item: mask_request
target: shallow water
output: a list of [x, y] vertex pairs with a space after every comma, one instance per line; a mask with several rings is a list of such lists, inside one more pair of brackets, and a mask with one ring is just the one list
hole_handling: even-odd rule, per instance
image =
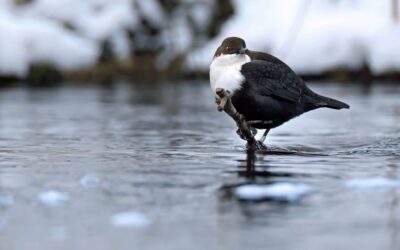
[[[305, 114], [272, 131], [266, 141], [272, 150], [253, 156], [247, 153], [235, 131], [234, 122], [224, 114], [216, 111], [212, 94], [207, 83], [183, 83], [153, 85], [71, 86], [37, 89], [19, 87], [0, 89], [0, 250], [79, 249], [307, 249], [400, 249], [400, 187], [355, 189], [346, 184], [349, 180], [372, 177], [380, 177], [395, 181], [400, 180], [400, 86], [376, 85], [369, 88], [353, 85], [324, 84], [310, 85], [316, 92], [340, 99], [352, 105], [350, 110], [340, 111], [321, 109]], [[235, 197], [235, 187], [248, 183], [268, 184], [281, 182], [310, 185], [315, 191], [294, 202], [284, 202], [271, 199], [255, 202], [244, 201]], [[50, 203], [40, 198], [50, 193]]]

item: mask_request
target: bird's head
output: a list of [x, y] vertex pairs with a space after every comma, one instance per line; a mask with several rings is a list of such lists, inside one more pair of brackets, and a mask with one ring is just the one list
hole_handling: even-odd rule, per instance
[[225, 39], [224, 39], [222, 43], [217, 49], [214, 55], [214, 59], [222, 55], [242, 55], [246, 53], [247, 51], [246, 44], [244, 40], [238, 37], [229, 37]]

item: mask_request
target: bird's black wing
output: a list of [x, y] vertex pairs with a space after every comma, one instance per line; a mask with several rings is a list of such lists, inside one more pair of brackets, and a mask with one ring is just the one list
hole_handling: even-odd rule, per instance
[[301, 102], [301, 99], [305, 85], [303, 81], [287, 66], [274, 62], [258, 60], [254, 60], [243, 65], [241, 71], [246, 80], [246, 84], [248, 84], [259, 94], [265, 96], [270, 96], [283, 99], [287, 101], [298, 103]]

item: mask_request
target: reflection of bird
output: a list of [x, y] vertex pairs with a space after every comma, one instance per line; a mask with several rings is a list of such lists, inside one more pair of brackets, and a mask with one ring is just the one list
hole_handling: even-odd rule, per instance
[[318, 108], [325, 107], [336, 109], [349, 108], [349, 105], [339, 101], [319, 95], [310, 90], [301, 78], [295, 74], [291, 68], [277, 58], [266, 53], [247, 50], [244, 39], [236, 37], [230, 37], [225, 39], [215, 52], [213, 60], [210, 66], [210, 77], [211, 87], [215, 93], [217, 88], [221, 88], [230, 92], [233, 105], [238, 112], [242, 114], [252, 127], [266, 130], [260, 141], [264, 141], [270, 129], [279, 126], [285, 122], [301, 114]]

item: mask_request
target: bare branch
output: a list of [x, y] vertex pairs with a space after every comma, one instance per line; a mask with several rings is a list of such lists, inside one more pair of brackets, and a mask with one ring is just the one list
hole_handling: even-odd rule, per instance
[[216, 93], [220, 100], [216, 100], [217, 106], [218, 111], [223, 111], [229, 115], [235, 122], [242, 135], [247, 142], [248, 143], [248, 147], [252, 148], [261, 149], [265, 148], [265, 146], [254, 138], [252, 131], [252, 127], [248, 125], [246, 121], [244, 116], [238, 112], [232, 104], [229, 91], [225, 91], [225, 90], [221, 88], [217, 88]]

